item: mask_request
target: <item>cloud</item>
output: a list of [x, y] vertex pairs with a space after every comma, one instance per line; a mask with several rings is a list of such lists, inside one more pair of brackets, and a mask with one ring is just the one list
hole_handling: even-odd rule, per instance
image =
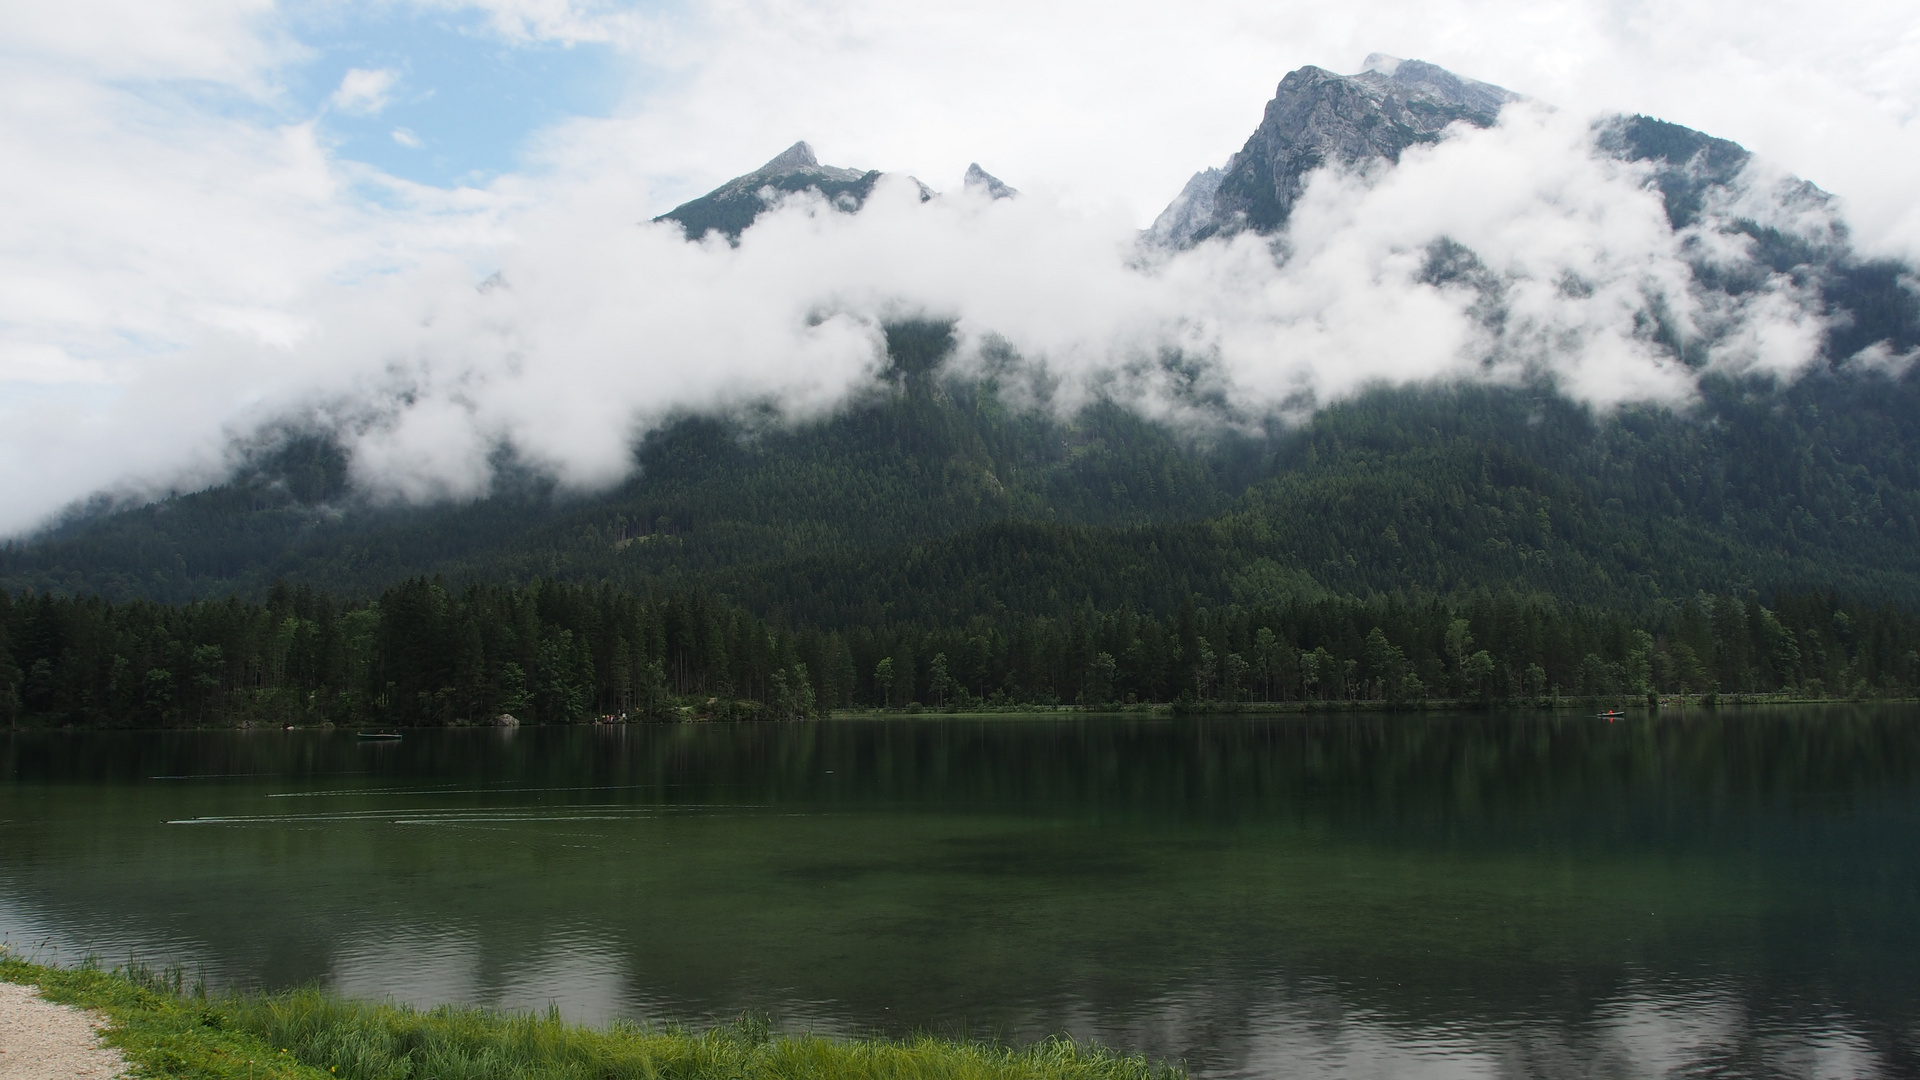
[[375, 115], [382, 111], [390, 101], [390, 95], [399, 78], [399, 73], [390, 69], [367, 69], [353, 68], [346, 72], [339, 86], [329, 98], [332, 105], [346, 112], [359, 115]]
[[455, 11], [473, 10], [483, 14], [492, 30], [505, 40], [514, 43], [609, 44], [644, 53], [666, 33], [663, 19], [640, 6], [587, 0], [418, 0], [421, 7]]
[[0, 52], [13, 64], [55, 67], [69, 75], [107, 79], [190, 79], [262, 89], [261, 76], [270, 66], [299, 57], [302, 48], [275, 28], [273, 0], [87, 0], [57, 4], [10, 4], [0, 8]]
[[[399, 183], [333, 157], [310, 121], [260, 123], [226, 114], [232, 101], [254, 114], [268, 101], [262, 73], [268, 48], [244, 48], [245, 34], [155, 33], [145, 54], [119, 39], [92, 67], [55, 61], [65, 23], [40, 32], [48, 49], [0, 67], [0, 200], [14, 211], [0, 218], [0, 531], [26, 527], [72, 500], [102, 491], [146, 492], [202, 483], [221, 474], [235, 418], [312, 315], [303, 299], [326, 282], [346, 282], [487, 241], [490, 207], [511, 199], [510, 193], [442, 192]], [[255, 13], [237, 5], [234, 17], [244, 22]]]
[[1848, 358], [1846, 362], [1866, 370], [1875, 370], [1894, 378], [1902, 377], [1916, 359], [1920, 359], [1920, 346], [1895, 354], [1887, 341], [1873, 343]]
[[391, 133], [391, 138], [397, 143], [410, 149], [421, 149], [425, 143], [412, 131], [404, 127], [394, 129]]

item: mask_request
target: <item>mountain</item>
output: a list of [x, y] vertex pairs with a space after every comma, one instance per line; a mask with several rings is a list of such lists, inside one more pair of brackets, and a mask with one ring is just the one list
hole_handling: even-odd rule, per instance
[[1496, 122], [1501, 108], [1520, 97], [1500, 87], [1460, 77], [1431, 64], [1373, 54], [1361, 73], [1345, 77], [1311, 65], [1291, 72], [1282, 80], [1257, 129], [1224, 168], [1199, 172], [1147, 232], [1156, 242], [1179, 247], [1246, 230], [1269, 234], [1285, 224], [1309, 174], [1326, 164], [1352, 165], [1373, 158], [1395, 163], [1409, 146], [1437, 142], [1450, 125], [1463, 122], [1486, 128]]
[[[1744, 188], [1751, 153], [1736, 143], [1649, 116], [1606, 117], [1596, 126], [1594, 149], [1615, 159], [1644, 166], [1674, 231], [1705, 228], [1734, 240], [1744, 256], [1734, 258], [1692, 242], [1691, 270], [1698, 293], [1719, 306], [1733, 305], [1780, 275], [1820, 296], [1819, 314], [1827, 327], [1824, 355], [1832, 365], [1857, 357], [1870, 364], [1909, 354], [1915, 343], [1913, 269], [1893, 260], [1863, 258], [1856, 253], [1828, 195], [1811, 183], [1791, 177], [1771, 181], [1765, 191]], [[1502, 108], [1522, 98], [1503, 88], [1456, 75], [1429, 63], [1373, 54], [1359, 74], [1341, 76], [1316, 67], [1300, 68], [1283, 78], [1257, 129], [1224, 166], [1197, 172], [1141, 237], [1147, 246], [1173, 250], [1246, 231], [1269, 236], [1283, 229], [1310, 173], [1329, 162], [1351, 167], [1396, 162], [1409, 146], [1439, 141], [1456, 122], [1484, 128], [1497, 122]], [[1428, 254], [1429, 281], [1471, 286], [1482, 293], [1486, 310], [1499, 311], [1503, 283], [1487, 272], [1473, 252], [1444, 241]], [[1682, 343], [1668, 333], [1668, 339], [1689, 365], [1703, 364], [1707, 338]], [[1827, 231], [1785, 231], [1777, 221], [1827, 222]]]
[[971, 163], [963, 177], [963, 185], [965, 189], [982, 191], [992, 200], [1017, 197], [1018, 191], [982, 169], [978, 163]]
[[[1626, 611], [1658, 611], [1704, 592], [1824, 590], [1920, 610], [1920, 366], [1891, 361], [1920, 347], [1920, 307], [1907, 266], [1855, 256], [1843, 232], [1811, 241], [1723, 211], [1751, 156], [1739, 145], [1649, 117], [1612, 117], [1595, 131], [1602, 152], [1643, 164], [1676, 229], [1703, 221], [1744, 237], [1748, 262], [1699, 264], [1700, 287], [1738, 295], [1767, 274], [1787, 274], [1818, 297], [1827, 325], [1820, 364], [1783, 384], [1698, 369], [1700, 400], [1685, 409], [1646, 404], [1597, 413], [1565, 399], [1548, 382], [1383, 389], [1323, 409], [1306, 421], [1174, 426], [1097, 398], [1071, 416], [1031, 407], [990, 377], [953, 370], [951, 325], [902, 321], [887, 328], [890, 367], [831, 416], [786, 428], [723, 416], [683, 416], [639, 441], [632, 477], [606, 492], [570, 495], [535, 473], [503, 469], [491, 496], [466, 505], [380, 506], [361, 500], [347, 485], [344, 457], [323, 433], [293, 433], [254, 456], [228, 483], [131, 509], [96, 509], [0, 550], [0, 587], [175, 602], [233, 592], [264, 597], [278, 578], [364, 597], [416, 574], [485, 583], [557, 578], [636, 589], [691, 585], [718, 591], [760, 613], [807, 626], [953, 625], [1020, 614], [1061, 618], [1083, 605], [1169, 614], [1187, 603], [1226, 604], [1318, 595], [1455, 595], [1500, 588]], [[1375, 57], [1358, 76], [1305, 68], [1287, 75], [1257, 129], [1224, 168], [1200, 173], [1154, 226], [1164, 243], [1191, 245], [1236, 230], [1277, 231], [1315, 162], [1391, 161], [1455, 123], [1492, 124], [1513, 93], [1418, 62]], [[713, 229], [737, 240], [774, 192], [816, 190], [843, 210], [856, 210], [880, 173], [822, 167], [803, 142], [757, 170], [667, 214], [694, 239]], [[1429, 261], [1432, 276], [1485, 276], [1469, 252], [1445, 250]], [[1770, 195], [1791, 205], [1825, 205], [1818, 188], [1791, 180]], [[975, 165], [966, 183], [996, 197], [1013, 192]]]
[[[683, 204], [652, 220], [680, 223], [688, 240], [696, 240], [715, 230], [734, 242], [779, 195], [811, 190], [822, 196], [834, 209], [849, 213], [857, 212], [883, 174], [878, 170], [861, 170], [821, 165], [809, 143], [800, 140], [753, 172], [734, 178], [703, 196]], [[921, 192], [923, 202], [934, 195], [922, 183]]]
[[[1330, 163], [1352, 168], [1375, 160], [1394, 164], [1409, 146], [1438, 142], [1452, 123], [1488, 127], [1497, 122], [1501, 109], [1522, 97], [1501, 87], [1464, 78], [1429, 63], [1372, 54], [1359, 74], [1342, 76], [1309, 65], [1286, 75], [1256, 130], [1223, 167], [1198, 171], [1145, 232], [1148, 242], [1170, 248], [1188, 247], [1214, 236], [1229, 236], [1245, 231], [1271, 235], [1284, 227], [1310, 173]], [[1752, 156], [1736, 143], [1646, 116], [1615, 116], [1603, 122], [1595, 144], [1618, 160], [1649, 163], [1675, 229], [1691, 226], [1716, 195], [1727, 196]], [[1824, 209], [1831, 199], [1804, 181], [1790, 181], [1774, 197], [1796, 208]], [[1831, 257], [1835, 252], [1802, 252], [1800, 256]], [[1762, 260], [1777, 264], [1779, 252]]]

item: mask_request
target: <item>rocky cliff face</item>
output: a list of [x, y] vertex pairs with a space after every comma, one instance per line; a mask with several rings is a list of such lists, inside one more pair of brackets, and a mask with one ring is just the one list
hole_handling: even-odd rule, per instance
[[1212, 227], [1219, 188], [1226, 173], [1234, 168], [1237, 159], [1230, 158], [1225, 168], [1208, 168], [1194, 175], [1180, 193], [1156, 219], [1146, 232], [1145, 239], [1149, 244], [1166, 247], [1182, 247], [1191, 244], [1204, 230], [1208, 236], [1219, 230]]
[[1361, 73], [1345, 77], [1311, 65], [1290, 73], [1281, 81], [1259, 127], [1223, 169], [1199, 172], [1148, 231], [1148, 240], [1176, 248], [1249, 229], [1266, 234], [1285, 224], [1310, 172], [1327, 163], [1351, 165], [1370, 158], [1396, 162], [1408, 146], [1437, 141], [1448, 126], [1460, 122], [1490, 127], [1505, 104], [1519, 98], [1505, 89], [1461, 77], [1419, 60], [1403, 61], [1375, 54]]

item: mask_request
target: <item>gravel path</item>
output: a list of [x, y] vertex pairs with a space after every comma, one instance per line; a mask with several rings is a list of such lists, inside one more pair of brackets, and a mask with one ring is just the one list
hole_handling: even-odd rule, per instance
[[117, 1051], [102, 1046], [96, 1030], [105, 1023], [100, 1015], [38, 998], [34, 987], [0, 982], [0, 1080], [106, 1080], [124, 1075], [127, 1065]]

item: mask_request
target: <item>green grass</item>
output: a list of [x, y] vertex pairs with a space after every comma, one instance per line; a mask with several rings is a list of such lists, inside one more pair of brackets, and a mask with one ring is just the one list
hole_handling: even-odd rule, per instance
[[237, 1023], [227, 1000], [210, 1000], [143, 972], [106, 972], [93, 967], [65, 969], [40, 966], [8, 955], [0, 955], [0, 980], [37, 986], [46, 1000], [99, 1011], [110, 1019], [104, 1042], [120, 1050], [139, 1077], [191, 1080], [315, 1080], [340, 1075], [263, 1041], [259, 1034]]
[[1023, 1049], [931, 1038], [849, 1040], [772, 1034], [763, 1023], [748, 1021], [700, 1033], [675, 1028], [647, 1029], [620, 1022], [602, 1030], [570, 1024], [551, 1013], [542, 1017], [448, 1007], [424, 1011], [388, 1004], [347, 1000], [315, 990], [209, 997], [142, 970], [58, 969], [0, 955], [0, 980], [37, 986], [46, 999], [100, 1011], [111, 1020], [105, 1040], [125, 1055], [138, 1077], [231, 1080], [723, 1080], [1180, 1080], [1180, 1070], [1055, 1038]]

